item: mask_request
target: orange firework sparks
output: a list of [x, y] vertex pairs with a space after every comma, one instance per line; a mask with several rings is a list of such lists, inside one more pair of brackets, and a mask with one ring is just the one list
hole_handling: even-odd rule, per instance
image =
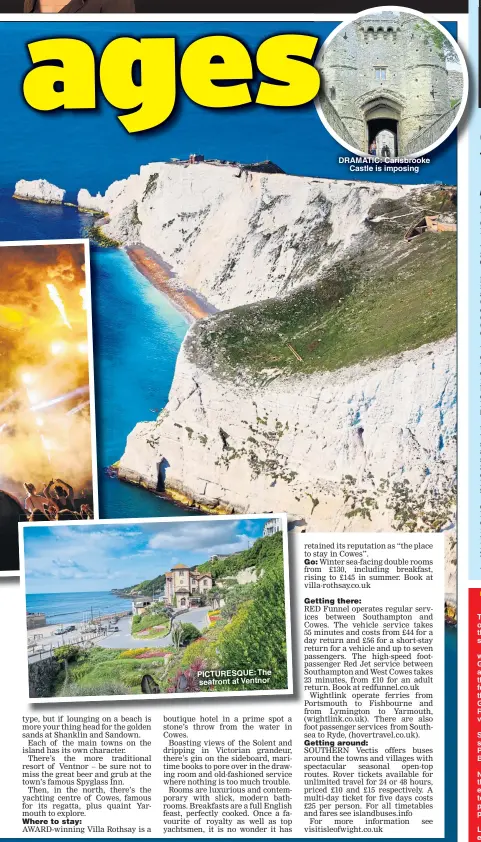
[[[30, 509], [40, 501], [40, 514], [45, 507], [41, 501], [49, 498], [42, 492], [47, 486], [55, 494], [55, 482], [62, 483], [72, 492], [72, 504], [78, 513], [81, 500], [86, 500], [91, 508], [94, 504], [92, 463], [89, 372], [89, 301], [85, 275], [85, 247], [79, 242], [56, 244], [3, 245], [0, 249], [0, 502], [10, 501], [8, 513], [0, 519], [0, 569], [18, 570], [18, 521], [27, 519]], [[54, 516], [51, 511], [45, 513], [48, 518]]]
[[72, 330], [72, 326], [69, 321], [66, 312], [64, 304], [60, 295], [55, 285], [50, 283], [46, 285], [50, 297], [53, 302], [57, 308], [61, 316], [63, 322], [68, 328]]
[[[23, 482], [29, 482], [40, 488], [54, 476], [65, 477], [75, 489], [92, 487], [91, 425], [89, 411], [89, 363], [88, 318], [89, 298], [83, 269], [85, 254], [83, 244], [6, 246], [0, 248], [0, 429], [0, 489], [18, 495], [21, 502], [24, 494]], [[0, 524], [0, 548], [2, 544], [2, 533]]]

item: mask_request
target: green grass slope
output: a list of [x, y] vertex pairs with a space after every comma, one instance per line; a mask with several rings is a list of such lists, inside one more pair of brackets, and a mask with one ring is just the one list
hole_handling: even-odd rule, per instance
[[[315, 281], [280, 299], [271, 299], [237, 308], [196, 324], [186, 339], [186, 351], [189, 358], [214, 372], [232, 376], [246, 371], [256, 378], [287, 374], [329, 371], [402, 352], [453, 335], [456, 329], [456, 233], [423, 234], [408, 242], [403, 238], [406, 230], [427, 212], [454, 210], [443, 188], [430, 188], [398, 201], [378, 201], [372, 208], [348, 256], [321, 272]], [[310, 277], [316, 257], [311, 254], [306, 272]]]

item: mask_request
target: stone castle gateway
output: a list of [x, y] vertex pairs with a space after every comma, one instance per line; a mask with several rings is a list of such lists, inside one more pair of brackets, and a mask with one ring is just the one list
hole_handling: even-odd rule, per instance
[[462, 93], [462, 73], [448, 70], [444, 49], [427, 24], [413, 15], [385, 11], [381, 13], [362, 17], [345, 27], [331, 42], [321, 56], [321, 106], [328, 123], [347, 144], [367, 154], [375, 141], [377, 156], [392, 157], [413, 154], [427, 148], [445, 133], [456, 117]]

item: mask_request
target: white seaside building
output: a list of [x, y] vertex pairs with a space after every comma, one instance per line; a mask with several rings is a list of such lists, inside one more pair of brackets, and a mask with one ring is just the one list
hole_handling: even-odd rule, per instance
[[264, 526], [263, 533], [263, 537], [270, 536], [278, 532], [282, 531], [282, 525], [280, 520], [274, 518], [267, 521]]

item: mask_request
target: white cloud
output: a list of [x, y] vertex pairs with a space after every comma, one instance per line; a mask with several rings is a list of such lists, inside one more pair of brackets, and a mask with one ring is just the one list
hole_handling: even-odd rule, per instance
[[53, 560], [51, 568], [37, 567], [34, 562], [26, 571], [26, 577], [30, 579], [53, 579], [58, 581], [77, 580], [112, 581], [122, 574], [118, 571], [111, 571], [107, 569], [98, 570], [92, 569], [75, 564], [58, 564]]
[[247, 537], [236, 533], [239, 525], [238, 521], [214, 521], [206, 519], [202, 521], [184, 522], [180, 524], [171, 523], [157, 524], [155, 533], [149, 540], [149, 548], [166, 550], [199, 552], [203, 550], [211, 554], [221, 552], [221, 547], [234, 547], [238, 549], [246, 544]]
[[52, 562], [52, 566], [55, 570], [59, 570], [85, 572], [87, 571], [87, 567], [83, 566], [72, 560], [66, 560], [66, 561], [54, 559]]

